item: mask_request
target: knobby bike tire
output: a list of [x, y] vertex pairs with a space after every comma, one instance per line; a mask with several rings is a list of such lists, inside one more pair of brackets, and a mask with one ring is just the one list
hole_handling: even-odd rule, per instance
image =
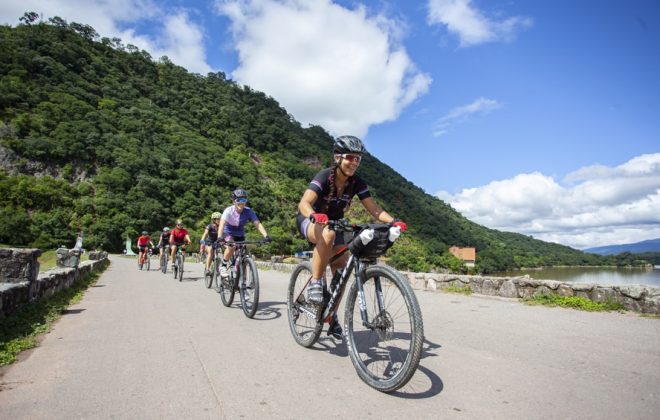
[[306, 261], [296, 266], [290, 278], [287, 296], [287, 310], [290, 329], [294, 339], [298, 344], [304, 347], [310, 347], [316, 343], [320, 335], [323, 325], [318, 316], [314, 318], [310, 315], [309, 311], [317, 311], [320, 309], [313, 305], [309, 305], [306, 300], [306, 287], [311, 276], [311, 264]]
[[178, 273], [178, 278], [179, 282], [181, 282], [183, 278], [183, 276], [184, 268], [183, 270], [185, 258], [182, 254], [178, 258], [179, 262]]
[[176, 254], [175, 257], [173, 264], [173, 267], [174, 279], [177, 279], [178, 277], [178, 257]]
[[242, 262], [240, 289], [241, 306], [245, 315], [249, 318], [253, 318], [258, 308], [259, 300], [259, 280], [258, 271], [255, 262], [249, 257], [245, 257]]
[[229, 275], [225, 278], [220, 277], [220, 294], [221, 300], [224, 306], [229, 307], [233, 303], [235, 292], [235, 285], [236, 279], [231, 274], [232, 269], [228, 268]]
[[[380, 322], [383, 327], [370, 329], [363, 326], [360, 314], [357, 282], [354, 282], [347, 296], [344, 320], [344, 328], [349, 355], [359, 377], [370, 386], [382, 392], [392, 392], [402, 387], [411, 379], [419, 365], [424, 337], [421, 310], [413, 290], [408, 281], [397, 271], [387, 266], [375, 265], [366, 269], [364, 288], [364, 301], [370, 322]], [[383, 298], [385, 306], [383, 314], [377, 314], [378, 308], [375, 289], [375, 279], [381, 279]]]
[[163, 274], [166, 274], [167, 270], [168, 257], [166, 252], [163, 249], [163, 254], [161, 257], [160, 263], [161, 265], [161, 270]]
[[209, 268], [208, 273], [207, 272], [206, 267], [204, 267], [204, 271], [205, 283], [206, 288], [211, 288], [213, 284], [214, 278], [214, 273], [215, 269], [214, 267], [215, 263], [215, 259], [213, 259]]
[[221, 291], [220, 286], [220, 277], [219, 268], [221, 263], [220, 259], [216, 257], [212, 262], [213, 285], [213, 289], [217, 292], [219, 293]]

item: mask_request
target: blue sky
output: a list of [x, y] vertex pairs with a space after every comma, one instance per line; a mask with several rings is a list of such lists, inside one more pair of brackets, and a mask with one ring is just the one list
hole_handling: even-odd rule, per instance
[[166, 1], [146, 0], [27, 0], [0, 4], [0, 22], [15, 25], [25, 10], [90, 24], [103, 36], [116, 36], [149, 52], [156, 58], [164, 55], [193, 72], [222, 71], [235, 80], [272, 96], [303, 125], [320, 124], [334, 135], [353, 134], [363, 137], [370, 152], [427, 192], [445, 200], [471, 220], [492, 228], [518, 232], [580, 248], [660, 237], [660, 2], [656, 0], [596, 1], [540, 0], [536, 1], [462, 0], [395, 1], [265, 0]]

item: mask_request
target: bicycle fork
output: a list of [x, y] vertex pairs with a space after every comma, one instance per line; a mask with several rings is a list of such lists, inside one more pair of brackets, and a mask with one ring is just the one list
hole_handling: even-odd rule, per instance
[[[377, 325], [369, 320], [369, 316], [367, 309], [366, 300], [364, 290], [364, 284], [366, 281], [366, 267], [358, 262], [357, 264], [358, 270], [357, 268], [356, 280], [358, 289], [357, 298], [363, 326], [372, 330], [379, 327], [384, 327], [381, 325]], [[383, 295], [381, 282], [379, 277], [374, 277], [374, 283], [377, 303], [378, 305], [378, 313], [373, 315], [373, 319], [380, 319], [385, 309], [384, 297]]]

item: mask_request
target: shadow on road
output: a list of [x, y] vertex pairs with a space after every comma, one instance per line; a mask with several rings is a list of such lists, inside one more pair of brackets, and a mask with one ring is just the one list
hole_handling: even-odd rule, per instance
[[61, 311], [61, 314], [64, 315], [73, 314], [77, 314], [81, 313], [86, 310], [83, 308], [79, 309], [65, 309]]
[[440, 394], [444, 390], [444, 385], [440, 377], [439, 377], [429, 369], [420, 365], [417, 370], [417, 371], [409, 383], [399, 390], [391, 393], [390, 395], [406, 399], [426, 399]]
[[90, 286], [95, 288], [98, 287], [106, 287], [106, 285], [102, 284], [95, 284], [97, 285], [94, 285]]
[[253, 319], [261, 321], [269, 321], [277, 319], [283, 316], [279, 307], [286, 306], [286, 302], [274, 302], [259, 302], [258, 310]]
[[434, 352], [433, 351], [433, 350], [438, 349], [442, 347], [440, 344], [434, 343], [426, 339], [424, 339], [423, 347], [422, 349], [421, 358], [422, 360], [427, 357], [434, 357], [438, 356], [438, 354]]

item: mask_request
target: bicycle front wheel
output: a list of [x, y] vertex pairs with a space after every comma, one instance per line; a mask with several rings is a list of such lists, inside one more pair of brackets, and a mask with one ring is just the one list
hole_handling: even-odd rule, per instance
[[205, 267], [205, 282], [206, 288], [211, 288], [213, 284], [214, 279], [215, 265], [215, 260], [211, 260], [211, 265], [207, 271]]
[[[344, 321], [348, 348], [351, 360], [360, 378], [371, 387], [383, 392], [392, 392], [403, 386], [411, 379], [419, 364], [424, 336], [421, 310], [413, 290], [408, 282], [395, 270], [386, 266], [375, 265], [367, 268], [363, 287], [365, 296], [359, 297], [357, 280], [353, 284], [347, 297]], [[359, 305], [365, 305], [368, 318], [368, 325], [364, 327]], [[380, 308], [379, 299], [382, 303], [382, 312]]]
[[150, 256], [147, 256], [145, 262], [146, 270], [149, 271], [150, 269]]
[[223, 305], [227, 307], [231, 306], [233, 302], [235, 292], [234, 283], [234, 279], [231, 274], [223, 278], [222, 275], [219, 280], [220, 286], [220, 294]]
[[166, 252], [163, 249], [163, 254], [162, 254], [160, 263], [161, 265], [161, 270], [163, 274], [166, 274], [167, 270], [168, 257]]
[[249, 318], [253, 318], [257, 310], [259, 301], [259, 280], [258, 271], [255, 263], [251, 258], [247, 257], [243, 259], [241, 272], [242, 271], [240, 287], [240, 295], [242, 308], [245, 315]]
[[183, 270], [184, 265], [184, 261], [185, 257], [182, 255], [181, 255], [177, 257], [178, 263], [178, 278], [179, 282], [181, 282], [183, 277], [183, 273], [184, 269]]
[[323, 325], [319, 320], [317, 313], [319, 309], [316, 305], [311, 304], [306, 301], [306, 288], [311, 278], [311, 264], [308, 262], [304, 262], [295, 267], [289, 282], [287, 297], [287, 310], [290, 329], [294, 339], [298, 344], [304, 347], [310, 347], [318, 341]]

